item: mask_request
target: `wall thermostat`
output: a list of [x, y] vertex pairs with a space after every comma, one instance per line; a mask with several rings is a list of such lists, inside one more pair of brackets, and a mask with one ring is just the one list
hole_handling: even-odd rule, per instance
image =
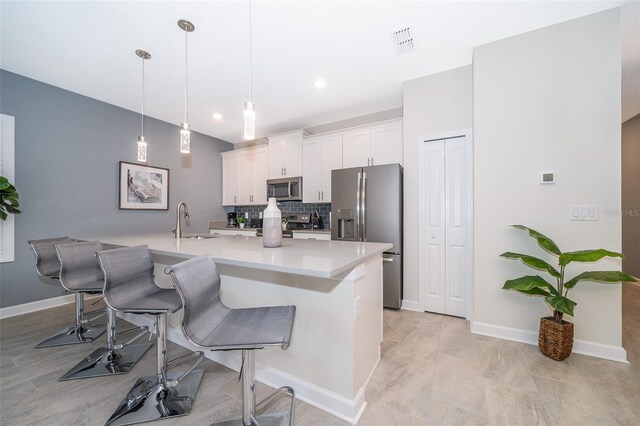
[[546, 171], [544, 172], [540, 172], [539, 175], [539, 180], [540, 184], [551, 184], [555, 183], [555, 172]]

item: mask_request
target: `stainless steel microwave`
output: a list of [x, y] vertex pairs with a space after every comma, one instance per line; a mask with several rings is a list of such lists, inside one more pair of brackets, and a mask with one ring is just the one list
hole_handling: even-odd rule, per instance
[[275, 198], [279, 201], [302, 201], [302, 177], [292, 177], [290, 178], [285, 178], [271, 179], [267, 180], [267, 198]]

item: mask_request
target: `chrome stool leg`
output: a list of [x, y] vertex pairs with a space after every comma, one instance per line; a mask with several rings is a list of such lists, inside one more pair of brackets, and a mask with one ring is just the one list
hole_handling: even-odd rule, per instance
[[[116, 316], [115, 311], [111, 308], [107, 307], [107, 347], [102, 347], [97, 349], [61, 377], [58, 381], [123, 374], [131, 370], [138, 361], [152, 345], [152, 343], [131, 344], [150, 330], [146, 326], [133, 328], [116, 333]], [[139, 331], [134, 337], [122, 344], [117, 344], [117, 336], [123, 334], [128, 333], [133, 331]]]
[[[156, 332], [157, 338], [156, 351], [157, 367], [155, 376], [140, 377], [119, 405], [105, 425], [114, 426], [128, 425], [186, 415], [190, 413], [201, 381], [205, 370], [195, 368], [204, 358], [203, 352], [196, 352], [188, 356], [167, 362], [166, 314], [156, 315]], [[167, 372], [167, 365], [181, 361], [191, 356], [196, 356], [196, 361], [185, 372]]]
[[[293, 426], [294, 422], [295, 398], [295, 392], [292, 387], [285, 386], [275, 390], [256, 405], [255, 398], [255, 350], [250, 350], [244, 349], [242, 352], [242, 365], [241, 369], [243, 398], [243, 411], [242, 418], [216, 423], [213, 425], [218, 426]], [[276, 397], [279, 393], [285, 393], [291, 397], [291, 402], [289, 412], [281, 412], [265, 413], [260, 415], [256, 415], [256, 411], [259, 407], [267, 404]]]
[[84, 319], [84, 293], [80, 292], [75, 292], [76, 321], [75, 326], [69, 327], [62, 330], [53, 336], [35, 346], [35, 348], [39, 348], [69, 345], [83, 343], [88, 343], [93, 341], [105, 332], [106, 328], [104, 325], [91, 325], [88, 323], [96, 319], [101, 315], [88, 320]]

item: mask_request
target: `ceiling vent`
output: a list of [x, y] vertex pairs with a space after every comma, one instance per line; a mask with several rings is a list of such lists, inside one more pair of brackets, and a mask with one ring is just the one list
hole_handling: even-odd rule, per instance
[[392, 33], [393, 40], [397, 50], [398, 54], [404, 54], [415, 50], [416, 48], [413, 31], [411, 27], [406, 27], [396, 31]]

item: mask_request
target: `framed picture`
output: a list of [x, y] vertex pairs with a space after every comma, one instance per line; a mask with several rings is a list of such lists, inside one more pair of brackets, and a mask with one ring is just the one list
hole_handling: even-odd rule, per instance
[[169, 210], [169, 169], [119, 161], [119, 208], [127, 210]]

